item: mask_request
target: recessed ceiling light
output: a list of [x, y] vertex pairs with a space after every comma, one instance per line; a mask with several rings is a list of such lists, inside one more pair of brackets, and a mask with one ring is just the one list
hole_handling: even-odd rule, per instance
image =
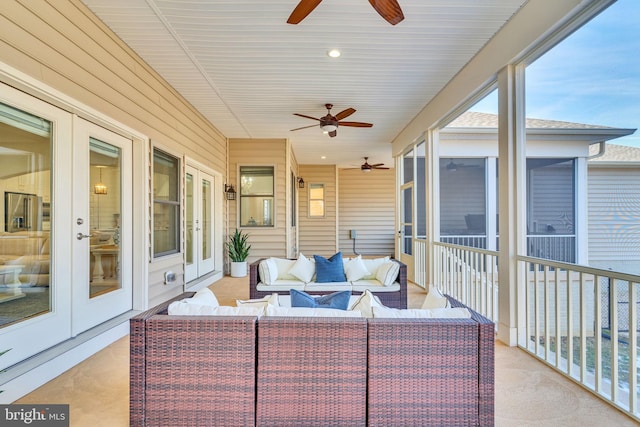
[[337, 58], [341, 56], [341, 52], [337, 49], [332, 49], [327, 52], [327, 55], [332, 58]]
[[326, 156], [321, 156], [321, 159], [324, 159], [322, 160], [326, 159]]

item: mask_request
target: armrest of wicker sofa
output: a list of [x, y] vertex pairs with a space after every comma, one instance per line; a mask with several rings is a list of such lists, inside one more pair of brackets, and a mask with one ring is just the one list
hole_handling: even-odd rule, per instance
[[[403, 263], [393, 258], [392, 261], [397, 262], [400, 267], [396, 280], [399, 284], [400, 288], [398, 292], [380, 292], [376, 294], [384, 305], [388, 307], [398, 308], [402, 309], [407, 308], [407, 266]], [[262, 298], [271, 294], [271, 291], [261, 291], [256, 288], [261, 281], [259, 270], [259, 264], [265, 258], [261, 258], [250, 264], [249, 269], [250, 291], [250, 298], [255, 299]], [[353, 291], [354, 296], [362, 293], [361, 291]], [[317, 294], [321, 292], [308, 292], [312, 294]], [[375, 293], [375, 289], [371, 290]]]
[[[430, 425], [494, 425], [494, 344], [493, 323], [472, 311], [472, 319], [368, 319], [369, 347], [368, 417], [370, 426], [397, 425], [419, 425], [427, 419]], [[455, 306], [464, 306], [456, 301]]]
[[184, 298], [190, 294], [183, 294], [131, 319], [130, 328], [130, 425], [135, 426], [223, 425], [228, 426], [252, 426], [255, 422], [256, 317], [192, 316], [168, 316], [165, 310], [172, 301]]

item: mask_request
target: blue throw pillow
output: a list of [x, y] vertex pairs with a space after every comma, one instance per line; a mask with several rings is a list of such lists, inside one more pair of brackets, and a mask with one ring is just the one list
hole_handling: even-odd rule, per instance
[[314, 256], [316, 268], [316, 282], [320, 283], [339, 282], [346, 282], [346, 277], [344, 271], [344, 266], [341, 252], [338, 252], [328, 259], [321, 256], [315, 255]]
[[328, 308], [334, 309], [347, 310], [351, 294], [351, 291], [343, 291], [335, 292], [331, 294], [323, 296], [312, 296], [305, 292], [292, 289], [290, 290], [291, 304], [292, 307]]

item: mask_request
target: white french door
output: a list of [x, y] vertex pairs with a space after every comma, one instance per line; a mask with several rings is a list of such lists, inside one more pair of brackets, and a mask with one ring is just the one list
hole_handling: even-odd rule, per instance
[[214, 177], [192, 166], [186, 165], [185, 188], [186, 235], [185, 244], [185, 284], [215, 270], [214, 235]]
[[82, 119], [76, 118], [74, 125], [73, 161], [74, 167], [73, 191], [74, 197], [72, 222], [73, 226], [72, 330], [74, 335], [114, 317], [132, 308], [132, 228], [132, 141], [112, 132]]
[[71, 284], [72, 278], [70, 250], [71, 223], [66, 219], [72, 202], [70, 189], [73, 184], [70, 165], [73, 115], [4, 84], [0, 83], [0, 205], [0, 215], [4, 216], [0, 227], [0, 371], [69, 338], [71, 334]]
[[132, 308], [132, 141], [0, 82], [0, 231], [0, 370], [7, 368]]

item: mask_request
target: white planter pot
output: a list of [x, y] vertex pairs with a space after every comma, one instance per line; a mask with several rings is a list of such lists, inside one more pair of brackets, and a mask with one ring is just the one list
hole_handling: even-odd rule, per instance
[[231, 276], [234, 277], [245, 277], [247, 274], [247, 263], [246, 261], [238, 262], [233, 262], [232, 260], [231, 265]]

